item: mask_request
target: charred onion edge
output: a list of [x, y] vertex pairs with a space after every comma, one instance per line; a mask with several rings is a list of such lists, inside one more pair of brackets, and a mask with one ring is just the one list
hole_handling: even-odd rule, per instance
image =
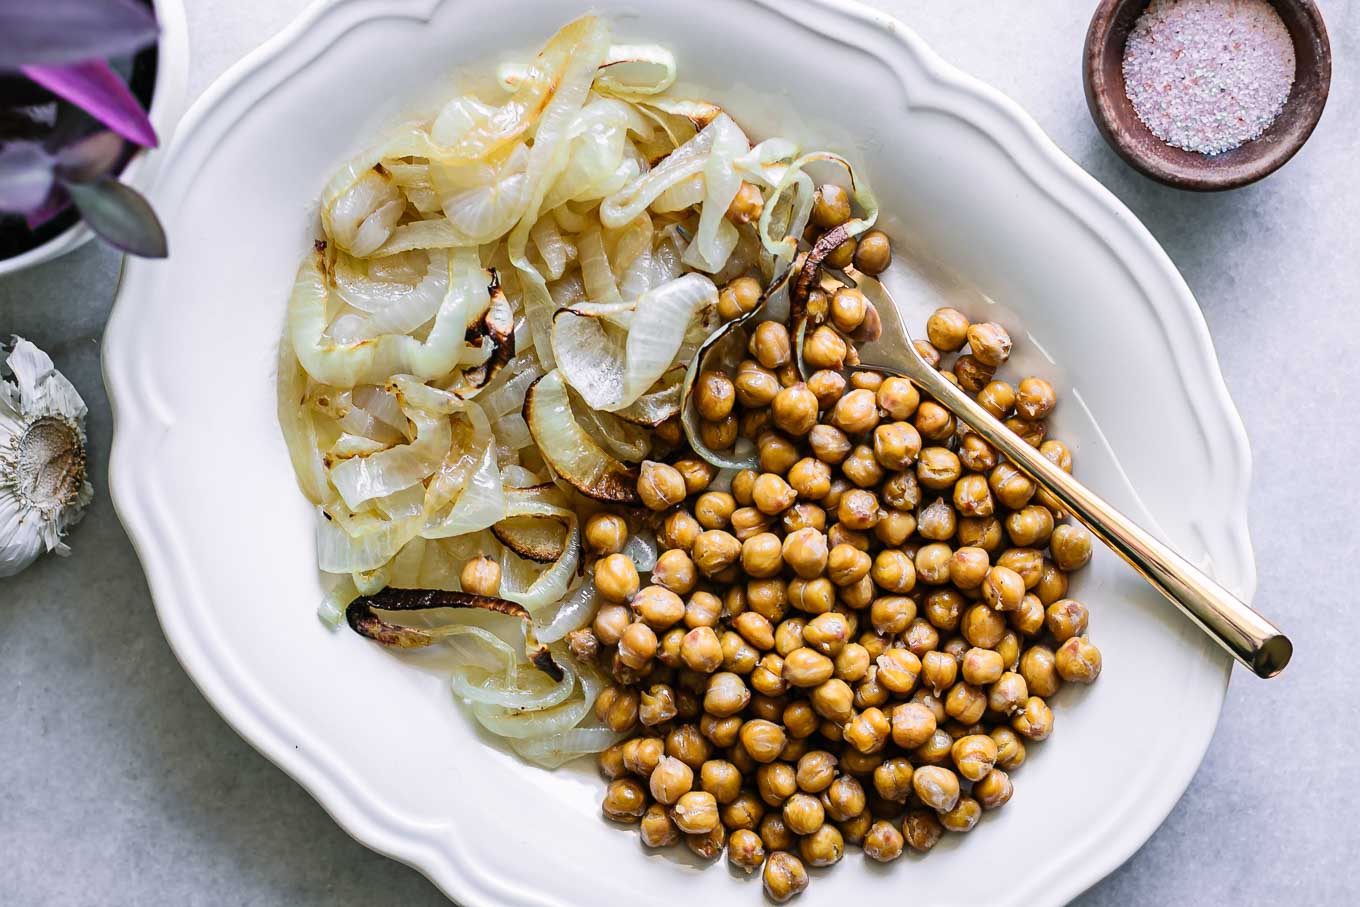
[[507, 518], [494, 524], [489, 528], [495, 537], [520, 557], [539, 563], [552, 563], [561, 557], [566, 547], [565, 535], [563, 543], [554, 550], [535, 547], [519, 538], [513, 530], [503, 525], [513, 520], [543, 520], [553, 522], [570, 531], [570, 521], [560, 516], [534, 515], [520, 515]]
[[523, 620], [530, 631], [526, 641], [528, 659], [540, 670], [557, 682], [565, 675], [553, 659], [548, 647], [538, 645], [532, 635], [532, 619], [528, 611], [519, 604], [502, 599], [456, 591], [396, 588], [388, 587], [373, 595], [357, 597], [346, 609], [346, 618], [350, 627], [358, 634], [387, 646], [405, 649], [425, 647], [438, 641], [428, 630], [390, 623], [375, 613], [374, 609], [390, 611], [419, 611], [440, 608], [469, 608], [493, 611]]
[[694, 354], [687, 369], [681, 395], [681, 424], [687, 442], [695, 453], [710, 464], [720, 468], [753, 469], [758, 463], [755, 451], [743, 459], [714, 452], [703, 443], [699, 430], [697, 410], [692, 404], [692, 392], [709, 351], [724, 340], [729, 334], [756, 319], [763, 310], [769, 298], [788, 284], [792, 276], [792, 267], [788, 267], [766, 288], [752, 310], [730, 321], [709, 335]]
[[[582, 494], [595, 500], [636, 506], [642, 502], [635, 490], [639, 471], [626, 467], [601, 447], [601, 454], [617, 466], [605, 473], [594, 488], [578, 478], [559, 471], [533, 431], [534, 421], [533, 417], [535, 390], [546, 374], [535, 379], [526, 390], [521, 413], [545, 462], [551, 467], [553, 472]], [[585, 435], [584, 429], [579, 430]]]
[[[466, 343], [475, 343], [480, 347], [482, 339], [487, 338], [494, 344], [490, 359], [475, 368], [464, 372], [464, 376], [472, 389], [482, 389], [513, 358], [516, 350], [513, 313], [499, 281], [499, 276], [495, 268], [491, 268], [488, 288], [490, 302], [482, 318], [475, 326], [469, 327], [465, 335]], [[500, 318], [505, 313], [510, 314], [508, 319]]]

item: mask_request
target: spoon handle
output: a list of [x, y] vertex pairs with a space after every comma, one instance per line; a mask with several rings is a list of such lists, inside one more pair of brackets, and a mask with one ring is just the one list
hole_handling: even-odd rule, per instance
[[1042, 455], [921, 358], [909, 343], [905, 374], [1007, 458], [1019, 470], [1049, 493], [1238, 661], [1263, 678], [1273, 677], [1285, 668], [1292, 654], [1292, 642], [1274, 625], [1164, 543], [1149, 533]]

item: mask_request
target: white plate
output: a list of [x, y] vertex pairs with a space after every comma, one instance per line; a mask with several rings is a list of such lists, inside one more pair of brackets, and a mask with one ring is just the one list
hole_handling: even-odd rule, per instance
[[[760, 891], [719, 866], [701, 872], [687, 856], [644, 854], [634, 832], [599, 819], [601, 783], [588, 765], [550, 773], [525, 766], [478, 735], [436, 671], [418, 669], [348, 632], [326, 633], [313, 615], [319, 596], [310, 510], [297, 490], [274, 417], [274, 354], [294, 269], [309, 242], [317, 194], [333, 168], [400, 118], [433, 102], [469, 64], [538, 45], [571, 14], [553, 0], [521, 0], [507, 16], [471, 0], [343, 0], [315, 8], [215, 84], [185, 120], [151, 194], [174, 239], [168, 262], [131, 261], [106, 336], [105, 369], [117, 416], [111, 479], [117, 507], [143, 561], [166, 634], [195, 683], [244, 737], [298, 780], [361, 842], [417, 867], [463, 905], [626, 903], [760, 903]], [[840, 0], [628, 0], [602, 3], [628, 40], [662, 40], [676, 51], [683, 78], [703, 85], [756, 136], [777, 133], [848, 151], [864, 162], [900, 251], [892, 285], [924, 312], [944, 298], [1009, 325], [1017, 335], [1020, 370], [1047, 374], [1065, 392], [1054, 425], [1074, 449], [1079, 476], [1202, 561], [1235, 592], [1250, 597], [1255, 576], [1244, 514], [1250, 455], [1196, 305], [1171, 263], [1129, 211], [1061, 154], [1011, 101], [940, 62], [903, 24]], [[867, 867], [856, 851], [835, 871], [818, 871], [802, 903], [876, 903], [908, 891], [916, 904], [1058, 904], [1117, 867], [1153, 832], [1185, 788], [1211, 738], [1230, 672], [1227, 660], [1104, 550], [1074, 589], [1090, 605], [1106, 668], [1098, 684], [1055, 697], [1056, 731], [1017, 774], [1014, 799], [965, 838], [950, 837], [926, 857]]]

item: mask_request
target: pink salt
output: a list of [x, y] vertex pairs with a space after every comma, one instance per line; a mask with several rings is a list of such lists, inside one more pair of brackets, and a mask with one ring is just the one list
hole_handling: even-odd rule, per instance
[[1127, 94], [1138, 116], [1154, 135], [1172, 146], [1208, 155], [1226, 152], [1260, 136], [1278, 116], [1289, 94], [1295, 75], [1294, 44], [1280, 16], [1267, 0], [1153, 0], [1136, 22], [1127, 40], [1122, 66]]

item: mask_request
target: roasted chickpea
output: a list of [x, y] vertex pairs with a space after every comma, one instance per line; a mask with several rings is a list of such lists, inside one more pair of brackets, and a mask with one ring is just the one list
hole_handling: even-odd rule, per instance
[[804, 861], [809, 865], [818, 867], [833, 865], [842, 858], [844, 851], [844, 841], [840, 830], [833, 824], [823, 824], [817, 830], [801, 839], [800, 844], [800, 853]]
[[819, 404], [816, 396], [805, 383], [799, 382], [780, 390], [772, 402], [771, 406], [774, 425], [781, 430], [796, 437], [806, 435], [817, 422]]
[[803, 644], [824, 655], [834, 656], [844, 648], [850, 636], [849, 622], [844, 615], [834, 612], [828, 612], [815, 617], [807, 623], [803, 630]]
[[770, 620], [763, 615], [753, 611], [746, 611], [732, 619], [731, 625], [745, 640], [758, 650], [767, 651], [773, 647], [774, 641], [774, 629]]
[[1013, 787], [1008, 774], [1004, 771], [995, 768], [975, 783], [971, 794], [977, 801], [980, 807], [985, 810], [996, 809], [1008, 802], [1013, 793]]
[[769, 515], [763, 513], [753, 506], [743, 506], [733, 512], [731, 520], [731, 531], [736, 540], [743, 542], [756, 535], [770, 531], [773, 525]]
[[799, 894], [807, 888], [809, 881], [807, 872], [802, 862], [793, 854], [783, 851], [771, 851], [765, 862], [762, 877], [764, 889], [768, 897], [776, 903], [782, 903]]
[[1008, 772], [1013, 771], [1024, 763], [1026, 756], [1026, 751], [1023, 741], [1009, 726], [998, 726], [991, 730], [990, 735], [998, 746], [997, 766]]
[[670, 465], [649, 460], [645, 460], [642, 465], [637, 485], [638, 493], [645, 505], [650, 509], [658, 511], [664, 510], [683, 501], [686, 495], [686, 485], [680, 472]]
[[[828, 544], [833, 547], [844, 544], [865, 552], [869, 550], [871, 546], [870, 539], [867, 533], [851, 530], [837, 522], [827, 528]], [[837, 497], [837, 507], [839, 503], [839, 498], [843, 492], [834, 491], [835, 484], [833, 481], [833, 492]]]
[[913, 347], [917, 354], [924, 361], [933, 369], [940, 370], [942, 362], [942, 352], [926, 339], [918, 339], [913, 342]]
[[979, 722], [985, 713], [988, 698], [981, 689], [965, 682], [957, 682], [945, 696], [945, 711], [948, 716], [967, 725]]
[[1004, 673], [1004, 662], [1001, 655], [993, 650], [972, 647], [965, 653], [961, 665], [962, 676], [966, 682], [975, 686], [983, 686], [998, 681]]
[[747, 675], [751, 673], [759, 662], [760, 654], [739, 634], [733, 631], [728, 631], [719, 636], [723, 651], [723, 667], [725, 671], [741, 675]]
[[786, 682], [795, 687], [815, 687], [830, 679], [834, 671], [834, 665], [830, 658], [806, 646], [788, 653], [785, 657], [784, 676]]
[[1090, 643], [1086, 636], [1073, 636], [1060, 646], [1055, 655], [1056, 670], [1064, 681], [1080, 683], [1091, 683], [1098, 677], [1102, 666], [1102, 657], [1098, 649]]
[[1048, 381], [1037, 377], [1028, 377], [1021, 380], [1017, 388], [1015, 404], [1017, 413], [1024, 419], [1034, 421], [1045, 419], [1052, 412], [1057, 402], [1055, 390]]
[[724, 826], [731, 830], [754, 830], [759, 827], [766, 811], [765, 806], [756, 795], [749, 791], [741, 791], [734, 800], [720, 808], [720, 817]]
[[953, 488], [953, 503], [959, 514], [968, 517], [983, 517], [992, 515], [994, 511], [994, 502], [986, 478], [979, 474], [969, 474], [961, 477]]
[[1090, 532], [1081, 526], [1065, 524], [1055, 528], [1048, 543], [1056, 566], [1063, 571], [1070, 572], [1081, 569], [1090, 561], [1092, 548]]
[[935, 541], [946, 541], [955, 536], [957, 529], [957, 513], [941, 496], [922, 509], [918, 516], [918, 533], [925, 539]]
[[786, 742], [786, 737], [783, 727], [765, 719], [755, 719], [743, 723], [739, 739], [746, 750], [756, 762], [763, 763], [773, 762], [777, 758]]
[[846, 380], [839, 372], [820, 368], [807, 377], [807, 387], [815, 397], [820, 409], [830, 409], [844, 392], [846, 385]]
[[852, 450], [852, 446], [844, 433], [835, 427], [828, 425], [817, 425], [808, 433], [808, 441], [814, 455], [818, 460], [831, 465], [838, 465], [843, 462]]
[[1068, 587], [1068, 576], [1051, 561], [1045, 560], [1041, 563], [1040, 578], [1034, 589], [1034, 593], [1045, 606], [1067, 596]]
[[754, 831], [747, 829], [738, 829], [731, 834], [728, 840], [728, 858], [732, 866], [740, 869], [748, 875], [761, 867], [765, 860], [765, 850], [760, 838]]
[[697, 771], [710, 756], [711, 747], [696, 725], [685, 724], [674, 727], [667, 735], [664, 746], [666, 755], [676, 758]]
[[940, 637], [938, 630], [930, 624], [928, 620], [919, 617], [910, 623], [906, 632], [903, 636], [903, 640], [906, 644], [907, 648], [919, 657], [924, 657], [925, 653], [934, 650], [939, 647]]
[[960, 797], [954, 808], [941, 813], [939, 817], [942, 825], [948, 831], [959, 833], [970, 831], [977, 823], [981, 816], [981, 806], [973, 797], [964, 795]]
[[920, 403], [915, 413], [913, 421], [914, 426], [923, 438], [937, 443], [945, 441], [954, 435], [956, 427], [955, 420], [948, 410], [933, 401], [928, 400]]
[[839, 523], [852, 531], [862, 531], [870, 529], [878, 522], [881, 513], [878, 500], [873, 492], [862, 489], [851, 489], [843, 494], [838, 504], [836, 513]]
[[863, 434], [872, 431], [878, 423], [879, 418], [875, 393], [867, 389], [857, 388], [849, 392], [839, 400], [833, 408], [830, 419], [832, 425], [851, 435]]
[[1052, 513], [1045, 507], [1031, 504], [1008, 515], [1005, 521], [1005, 526], [1012, 543], [1022, 547], [1041, 546], [1047, 544], [1054, 529]]
[[654, 631], [644, 623], [639, 621], [629, 625], [618, 642], [618, 654], [620, 662], [635, 670], [642, 670], [651, 660], [657, 651], [657, 638]]
[[1010, 354], [1012, 344], [1010, 336], [1002, 326], [993, 322], [972, 324], [967, 331], [967, 339], [973, 356], [984, 365], [995, 368], [1004, 363]]
[[892, 823], [885, 819], [880, 819], [873, 822], [865, 834], [862, 845], [865, 855], [878, 862], [890, 862], [900, 857], [904, 847], [904, 836]]
[[825, 534], [811, 527], [796, 530], [785, 537], [782, 547], [782, 560], [801, 578], [805, 580], [813, 579], [821, 575], [827, 564], [829, 555]]
[[693, 787], [694, 773], [690, 766], [673, 757], [663, 757], [650, 775], [649, 784], [652, 795], [658, 802], [669, 806], [675, 804], [683, 794], [688, 793]]
[[880, 751], [888, 740], [891, 732], [891, 725], [886, 715], [876, 707], [869, 707], [850, 719], [843, 728], [843, 738], [861, 753], [869, 754]]
[[[752, 277], [741, 277], [730, 282], [719, 293], [718, 311], [721, 318], [729, 320], [751, 311], [759, 304], [762, 292], [759, 282]], [[733, 204], [734, 208], [742, 199], [742, 195], [750, 184], [744, 184]], [[751, 206], [743, 204], [743, 211], [749, 211]], [[729, 207], [729, 217], [733, 210]], [[746, 198], [749, 202], [749, 192]]]
[[869, 488], [876, 485], [882, 481], [884, 471], [877, 458], [872, 447], [866, 444], [861, 444], [854, 447], [849, 455], [841, 465], [841, 471], [844, 476], [860, 488]]
[[849, 775], [840, 775], [827, 789], [822, 795], [822, 803], [827, 814], [835, 821], [845, 821], [863, 813], [867, 804], [867, 799], [862, 784], [855, 778]]
[[953, 552], [949, 564], [949, 579], [958, 588], [966, 591], [980, 588], [989, 570], [989, 556], [985, 550], [977, 547], [961, 547]]
[[642, 724], [649, 727], [662, 724], [675, 718], [678, 711], [675, 691], [667, 684], [654, 684], [640, 694], [639, 719]]
[[999, 463], [998, 452], [980, 436], [973, 433], [968, 433], [961, 438], [957, 454], [963, 467], [972, 472], [987, 473]]
[[968, 340], [967, 334], [970, 324], [968, 317], [955, 308], [943, 307], [932, 313], [926, 324], [927, 337], [932, 345], [943, 352], [954, 352], [960, 349]]
[[1043, 567], [1043, 560], [1042, 555], [1037, 549], [1027, 548], [1011, 548], [1004, 551], [996, 560], [996, 565], [1013, 571], [1020, 576], [1026, 590], [1034, 588], [1038, 583], [1042, 575]]
[[912, 850], [924, 853], [933, 848], [941, 836], [943, 829], [936, 814], [926, 809], [914, 809], [909, 811], [903, 820], [902, 829], [904, 840]]
[[919, 703], [911, 702], [897, 705], [893, 708], [891, 718], [891, 735], [895, 744], [904, 749], [914, 749], [929, 740], [936, 730], [936, 719], [930, 709]]
[[1003, 638], [1006, 631], [1005, 617], [986, 604], [978, 604], [966, 609], [960, 621], [960, 631], [969, 644], [983, 648], [996, 648]]
[[850, 196], [846, 189], [836, 184], [827, 183], [819, 186], [815, 193], [811, 216], [812, 223], [824, 230], [829, 230], [846, 222], [852, 216]]
[[1035, 493], [1035, 484], [1009, 463], [999, 463], [988, 476], [988, 484], [996, 498], [1003, 506], [1013, 510], [1018, 510], [1026, 506]]
[[695, 564], [684, 550], [672, 549], [661, 553], [653, 569], [652, 578], [654, 583], [682, 595], [690, 593], [694, 589], [698, 578]]
[[742, 552], [742, 545], [732, 534], [720, 529], [704, 531], [696, 537], [692, 547], [693, 563], [705, 576], [714, 576], [736, 562]]
[[1060, 644], [1084, 633], [1089, 623], [1089, 613], [1084, 605], [1073, 599], [1065, 599], [1055, 602], [1046, 609], [1046, 625], [1049, 631]]
[[1013, 611], [1019, 608], [1025, 595], [1025, 584], [1020, 575], [1008, 567], [999, 564], [988, 569], [981, 587], [983, 599], [993, 608], [1003, 611]]
[[941, 585], [949, 581], [952, 550], [948, 545], [942, 542], [935, 542], [918, 548], [914, 559], [916, 575], [923, 582], [930, 585]]
[[722, 419], [731, 413], [736, 399], [735, 388], [730, 378], [721, 372], [709, 370], [699, 374], [693, 389], [693, 397], [697, 410], [702, 418], [715, 421]]
[[947, 812], [957, 804], [960, 793], [958, 777], [949, 769], [938, 766], [923, 766], [915, 770], [913, 777], [913, 789], [923, 804], [939, 812]]
[[[870, 665], [864, 677], [855, 688], [854, 705], [856, 709], [865, 710], [886, 705], [891, 694], [877, 679], [878, 669], [876, 665]], [[842, 738], [845, 738], [845, 730], [849, 725], [848, 721], [846, 726], [842, 728]]]
[[967, 780], [977, 782], [992, 771], [998, 754], [997, 744], [991, 737], [984, 734], [969, 734], [956, 740], [952, 746], [951, 755], [959, 774]]
[[922, 667], [920, 659], [908, 650], [903, 648], [893, 648], [880, 655], [876, 661], [876, 681], [888, 691], [897, 695], [906, 695], [914, 689]]
[[945, 447], [927, 447], [920, 452], [916, 466], [916, 475], [921, 484], [928, 488], [939, 490], [950, 488], [958, 480], [961, 473], [961, 465], [956, 455]]
[[797, 836], [787, 829], [784, 823], [781, 812], [775, 811], [764, 815], [759, 824], [758, 830], [763, 843], [767, 851], [796, 848]]
[[664, 630], [681, 621], [685, 614], [685, 606], [683, 600], [675, 592], [658, 585], [649, 585], [636, 593], [632, 598], [630, 604], [635, 614], [652, 629], [659, 631]]
[[890, 507], [903, 510], [912, 510], [920, 503], [921, 495], [915, 472], [911, 471], [901, 471], [893, 475], [882, 485], [881, 492], [884, 503]]
[[795, 769], [786, 763], [776, 762], [762, 765], [756, 770], [756, 786], [761, 798], [767, 806], [776, 808], [781, 807], [797, 790]]
[[638, 573], [631, 559], [622, 554], [611, 554], [596, 562], [594, 574], [595, 583], [598, 594], [607, 601], [617, 603], [626, 602], [638, 592], [640, 581]]
[[788, 583], [788, 601], [796, 608], [807, 613], [815, 615], [825, 613], [831, 609], [835, 599], [834, 588], [829, 580], [824, 577], [820, 577], [810, 580], [795, 579]]
[[610, 782], [606, 790], [602, 805], [604, 814], [612, 820], [631, 823], [639, 820], [647, 809], [647, 795], [636, 781], [628, 778], [621, 778]]
[[1014, 714], [1011, 719], [1011, 726], [1017, 733], [1034, 740], [1045, 740], [1052, 732], [1054, 720], [1053, 713], [1041, 697], [1032, 694], [1020, 711]]
[[826, 526], [826, 511], [818, 505], [806, 502], [794, 505], [782, 514], [780, 520], [786, 533], [791, 533], [803, 529], [811, 529], [824, 533]]
[[[847, 343], [834, 329], [827, 325], [822, 325], [805, 338], [803, 348], [804, 361], [810, 369], [820, 369], [839, 370], [844, 367], [847, 350]], [[796, 434], [805, 434], [805, 430]]]
[[1007, 615], [1008, 623], [1017, 631], [1027, 637], [1034, 637], [1045, 627], [1046, 611], [1040, 599], [1035, 594], [1026, 594], [1021, 603], [1020, 607]]
[[753, 503], [760, 512], [770, 516], [778, 515], [796, 501], [796, 493], [781, 476], [763, 472], [756, 480], [752, 492]]
[[958, 662], [950, 655], [944, 652], [934, 651], [925, 653], [922, 657], [922, 682], [938, 695], [953, 685], [957, 679], [958, 669]]
[[761, 578], [776, 576], [782, 567], [781, 552], [781, 543], [779, 537], [773, 533], [764, 532], [746, 539], [742, 544], [741, 553], [741, 565], [746, 574], [752, 577]]
[[779, 392], [781, 385], [776, 375], [753, 360], [747, 360], [739, 365], [734, 382], [734, 386], [736, 397], [743, 407], [750, 409], [768, 406]]
[[671, 846], [679, 842], [680, 838], [679, 832], [669, 817], [665, 806], [657, 802], [648, 807], [641, 820], [640, 829], [640, 838], [645, 846], [655, 848]]
[[603, 556], [620, 552], [628, 539], [628, 529], [626, 521], [616, 514], [600, 512], [591, 516], [585, 523], [584, 534], [587, 547], [595, 554]]
[[688, 834], [705, 834], [720, 827], [717, 802], [711, 793], [691, 790], [681, 795], [676, 801], [670, 812], [671, 817], [681, 832]]
[[807, 622], [805, 618], [795, 617], [783, 621], [776, 627], [775, 636], [775, 650], [783, 657], [787, 657], [789, 653], [804, 646], [804, 632]]
[[1000, 522], [994, 517], [984, 517], [974, 518], [970, 517], [959, 519], [955, 538], [961, 547], [978, 547], [991, 554], [1001, 547], [1002, 529]]
[[922, 447], [922, 439], [916, 428], [904, 421], [879, 424], [873, 431], [873, 448], [876, 459], [886, 469], [896, 471], [903, 470], [911, 466]]
[[1031, 446], [1036, 448], [1040, 447], [1046, 435], [1047, 428], [1044, 422], [1024, 420], [1018, 417], [1012, 417], [1005, 420], [1003, 425]]
[[736, 500], [730, 493], [719, 491], [710, 491], [700, 494], [694, 503], [694, 517], [702, 528], [706, 530], [726, 529], [730, 524], [732, 515], [736, 509]]
[[492, 597], [498, 597], [501, 578], [501, 569], [497, 561], [484, 555], [479, 555], [466, 562], [460, 574], [460, 586], [463, 591], [473, 595]]
[[854, 692], [846, 681], [840, 678], [831, 678], [813, 688], [810, 699], [813, 708], [819, 716], [834, 723], [838, 726], [848, 721], [853, 712]]
[[1002, 674], [991, 686], [988, 692], [988, 707], [991, 711], [1004, 715], [1010, 715], [1022, 708], [1029, 695], [1027, 684], [1020, 674], [1009, 671]]
[[971, 394], [977, 394], [989, 383], [993, 380], [996, 368], [985, 364], [972, 354], [966, 354], [958, 357], [953, 364], [953, 373], [960, 387]]
[[853, 260], [856, 268], [866, 274], [873, 276], [880, 274], [890, 266], [892, 257], [890, 240], [882, 231], [872, 230], [859, 237]]
[[779, 321], [764, 321], [757, 326], [748, 345], [749, 352], [763, 368], [773, 371], [790, 364], [792, 358], [791, 343], [787, 328]]
[[887, 377], [879, 386], [876, 393], [876, 402], [881, 411], [895, 422], [903, 422], [913, 416], [920, 402], [919, 392], [908, 379], [897, 377]]
[[1016, 401], [1016, 393], [1010, 384], [1001, 380], [992, 380], [976, 396], [978, 403], [994, 417], [998, 419], [1004, 419], [1011, 413]]
[[885, 511], [881, 518], [872, 530], [875, 537], [884, 545], [890, 547], [898, 547], [907, 542], [919, 526], [916, 517], [911, 512], [893, 509]]
[[953, 743], [953, 738], [944, 728], [937, 728], [922, 745], [911, 751], [911, 758], [916, 765], [943, 765], [948, 761]]
[[693, 515], [684, 510], [677, 509], [668, 514], [663, 521], [661, 530], [656, 538], [663, 549], [679, 549], [687, 551], [691, 549], [702, 528]]
[[1019, 672], [1024, 680], [1031, 695], [1046, 697], [1054, 695], [1061, 686], [1061, 678], [1057, 671], [1055, 651], [1044, 645], [1033, 645], [1022, 653], [1019, 665]]

